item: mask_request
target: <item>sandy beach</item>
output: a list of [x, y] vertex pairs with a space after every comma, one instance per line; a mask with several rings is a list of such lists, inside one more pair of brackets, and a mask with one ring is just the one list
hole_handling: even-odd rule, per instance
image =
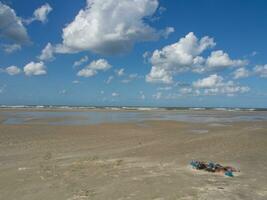
[[[88, 125], [50, 125], [38, 120], [28, 124], [7, 124], [3, 123], [7, 117], [6, 112], [0, 111], [0, 199], [11, 200], [45, 200], [49, 199], [64, 200], [82, 200], [91, 199], [100, 200], [149, 199], [153, 200], [194, 199], [245, 199], [249, 200], [254, 199], [262, 200], [267, 199], [267, 181], [266, 177], [267, 171], [267, 125], [266, 121], [210, 123], [195, 123], [164, 120], [121, 123], [104, 123]], [[217, 162], [226, 165], [230, 165], [240, 169], [240, 173], [236, 173], [234, 178], [227, 177], [222, 175], [192, 170], [188, 163], [193, 159]], [[44, 119], [49, 121], [57, 119]]]

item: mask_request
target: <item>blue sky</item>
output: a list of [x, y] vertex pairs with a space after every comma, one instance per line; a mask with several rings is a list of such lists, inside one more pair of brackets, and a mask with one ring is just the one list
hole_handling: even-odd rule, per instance
[[123, 0], [119, 1], [111, 0], [67, 0], [63, 1], [55, 0], [0, 0], [0, 104], [15, 105], [27, 104], [48, 105], [99, 105], [178, 106], [190, 106], [267, 107], [267, 48], [266, 44], [267, 26], [267, 2], [263, 0], [246, 1], [242, 0], [202, 0], [198, 1], [190, 0], [165, 1], [161, 0]]

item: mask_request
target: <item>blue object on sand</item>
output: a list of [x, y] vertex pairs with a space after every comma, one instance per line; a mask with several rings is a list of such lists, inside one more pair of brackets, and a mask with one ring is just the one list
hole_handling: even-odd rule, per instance
[[209, 162], [208, 165], [209, 168], [214, 168], [215, 166], [216, 165], [212, 162]]
[[233, 172], [229, 170], [225, 172], [225, 175], [230, 177], [234, 177], [233, 173], [231, 173]]
[[219, 172], [217, 173], [223, 172], [225, 176], [232, 177], [234, 177], [233, 171], [234, 172], [238, 171], [234, 168], [227, 166], [225, 167], [217, 163], [211, 162], [206, 163], [201, 161], [192, 160], [190, 163], [193, 169], [202, 170], [204, 170], [210, 172]]
[[212, 162], [209, 162], [207, 166], [207, 169], [210, 170], [215, 170], [215, 166], [216, 164]]
[[190, 163], [192, 167], [192, 168], [197, 169], [202, 169], [202, 165], [201, 162], [193, 160], [194, 161], [190, 161], [192, 162]]
[[198, 166], [198, 162], [193, 160], [194, 161], [190, 161], [192, 162], [190, 163], [193, 168], [196, 169]]

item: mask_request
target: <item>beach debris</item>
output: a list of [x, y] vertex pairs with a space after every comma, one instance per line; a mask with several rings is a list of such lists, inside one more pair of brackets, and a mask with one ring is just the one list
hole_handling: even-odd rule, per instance
[[230, 166], [223, 166], [217, 163], [211, 162], [207, 162], [192, 160], [190, 163], [193, 169], [209, 171], [208, 172], [218, 173], [222, 173], [226, 176], [230, 177], [234, 177], [233, 171], [234, 172], [238, 172], [240, 171]]

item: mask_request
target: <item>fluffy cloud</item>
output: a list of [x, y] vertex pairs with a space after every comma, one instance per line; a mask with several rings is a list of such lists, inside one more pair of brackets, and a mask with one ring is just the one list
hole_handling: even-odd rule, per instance
[[120, 1], [110, 0], [87, 0], [87, 7], [79, 11], [79, 12], [73, 21], [64, 28], [62, 36], [63, 40], [63, 44], [58, 46], [57, 52], [66, 53], [89, 50], [96, 53], [105, 54], [118, 54], [126, 52], [130, 50], [136, 42], [156, 40], [161, 36], [166, 36], [175, 30], [169, 27], [162, 31], [158, 31], [145, 22], [144, 18], [152, 16], [158, 8], [158, 0], [124, 0]]
[[218, 74], [214, 74], [206, 78], [202, 79], [199, 80], [193, 83], [193, 86], [196, 88], [209, 88], [216, 87], [220, 84], [222, 83], [223, 79], [223, 77], [216, 75]]
[[16, 66], [9, 66], [11, 67], [7, 67], [5, 70], [6, 73], [12, 76], [15, 75], [17, 75], [21, 73], [21, 69]]
[[34, 15], [33, 13], [35, 19], [41, 21], [43, 23], [45, 23], [47, 21], [47, 17], [50, 12], [52, 11], [52, 7], [47, 3], [45, 4], [39, 8], [34, 11]]
[[226, 53], [221, 50], [217, 50], [219, 51], [213, 51], [209, 57], [207, 58], [205, 67], [203, 70], [211, 71], [221, 69], [227, 67], [239, 67], [244, 66], [248, 63], [247, 62], [246, 60], [232, 60], [227, 53]]
[[246, 77], [250, 76], [250, 71], [244, 68], [240, 68], [236, 70], [233, 72], [234, 79], [246, 78]]
[[93, 61], [87, 66], [83, 69], [78, 72], [77, 75], [79, 76], [86, 77], [90, 77], [95, 76], [98, 72], [99, 71], [106, 71], [112, 67], [105, 59], [98, 59], [100, 60]]
[[230, 81], [224, 85], [220, 87], [211, 88], [207, 89], [204, 90], [204, 94], [207, 95], [221, 95], [234, 96], [236, 94], [240, 94], [245, 93], [250, 91], [250, 88], [246, 86], [242, 86], [236, 85], [232, 82]]
[[85, 56], [83, 57], [79, 60], [74, 62], [73, 67], [77, 67], [80, 66], [88, 61], [88, 56]]
[[173, 83], [173, 79], [176, 74], [187, 71], [190, 71], [198, 73], [206, 72], [210, 71], [214, 71], [228, 67], [235, 67], [247, 65], [247, 61], [241, 60], [232, 60], [227, 53], [220, 50], [211, 52], [207, 59], [200, 55], [206, 50], [214, 47], [216, 44], [213, 39], [207, 36], [199, 39], [193, 34], [195, 33], [189, 32], [185, 37], [181, 38], [178, 42], [164, 47], [163, 49], [154, 51], [150, 59], [152, 65], [150, 73], [146, 77], [146, 82], [159, 83], [164, 83], [168, 84]]
[[27, 32], [26, 28], [23, 26], [22, 21], [16, 14], [14, 10], [8, 6], [0, 2], [0, 38], [2, 37], [9, 40], [13, 41], [20, 44], [27, 43], [30, 41]]
[[155, 83], [163, 83], [168, 84], [173, 83], [173, 72], [165, 69], [163, 68], [158, 67], [160, 66], [152, 66], [152, 68], [150, 72], [146, 77], [146, 81], [148, 82]]
[[46, 23], [48, 19], [48, 17], [47, 19], [49, 13], [53, 10], [51, 6], [47, 3], [43, 5], [35, 10], [33, 14], [33, 17], [27, 20], [25, 20], [28, 24], [33, 22], [34, 21], [39, 21], [43, 23]]
[[234, 71], [233, 74], [234, 79], [246, 78], [247, 77], [251, 76], [255, 75], [253, 76], [258, 76], [262, 78], [267, 78], [267, 64], [265, 65], [259, 65], [255, 66], [252, 70], [249, 70], [245, 68], [240, 68]]
[[54, 50], [53, 45], [52, 47], [51, 43], [48, 43], [44, 49], [42, 50], [41, 54], [38, 58], [41, 60], [46, 61], [53, 60], [54, 58], [53, 52]]
[[208, 77], [201, 79], [195, 82], [193, 82], [193, 88], [196, 89], [201, 93], [205, 95], [214, 95], [225, 94], [229, 96], [232, 96], [239, 93], [245, 93], [249, 91], [250, 89], [249, 87], [243, 86], [236, 84], [232, 81], [230, 81], [224, 82], [224, 78], [215, 74], [213, 74]]
[[77, 76], [86, 77], [91, 77], [96, 75], [97, 73], [97, 71], [92, 69], [86, 68], [85, 68], [81, 70], [77, 73]]
[[233, 67], [243, 67], [248, 64], [248, 61], [246, 60], [241, 60], [239, 59], [235, 60], [230, 58], [229, 55], [221, 50], [216, 50], [218, 51], [212, 51], [210, 55], [208, 58], [198, 57], [199, 61], [198, 59], [197, 65], [192, 66], [192, 71], [197, 73], [212, 72], [222, 70], [226, 68]]
[[24, 68], [24, 73], [28, 76], [33, 76], [44, 75], [48, 72], [46, 72], [46, 67], [43, 62], [31, 62], [27, 64]]
[[104, 59], [99, 59], [99, 60], [91, 62], [88, 66], [91, 70], [92, 69], [99, 71], [97, 70], [105, 71], [111, 68], [112, 66]]
[[256, 65], [258, 66], [254, 67], [253, 72], [257, 75], [263, 78], [267, 78], [267, 64], [263, 65]]
[[173, 82], [173, 76], [178, 73], [191, 69], [193, 65], [194, 66], [203, 62], [203, 58], [198, 56], [205, 50], [214, 46], [215, 44], [212, 38], [208, 37], [204, 37], [199, 40], [194, 34], [195, 33], [189, 32], [185, 37], [180, 39], [177, 43], [172, 44], [165, 47], [161, 50], [156, 50], [154, 51], [150, 60], [152, 64], [152, 68], [150, 72], [146, 77], [147, 82], [171, 83]]
[[3, 49], [6, 53], [12, 53], [21, 49], [21, 45], [17, 44], [9, 44], [11, 45], [4, 44], [6, 45], [2, 45]]

